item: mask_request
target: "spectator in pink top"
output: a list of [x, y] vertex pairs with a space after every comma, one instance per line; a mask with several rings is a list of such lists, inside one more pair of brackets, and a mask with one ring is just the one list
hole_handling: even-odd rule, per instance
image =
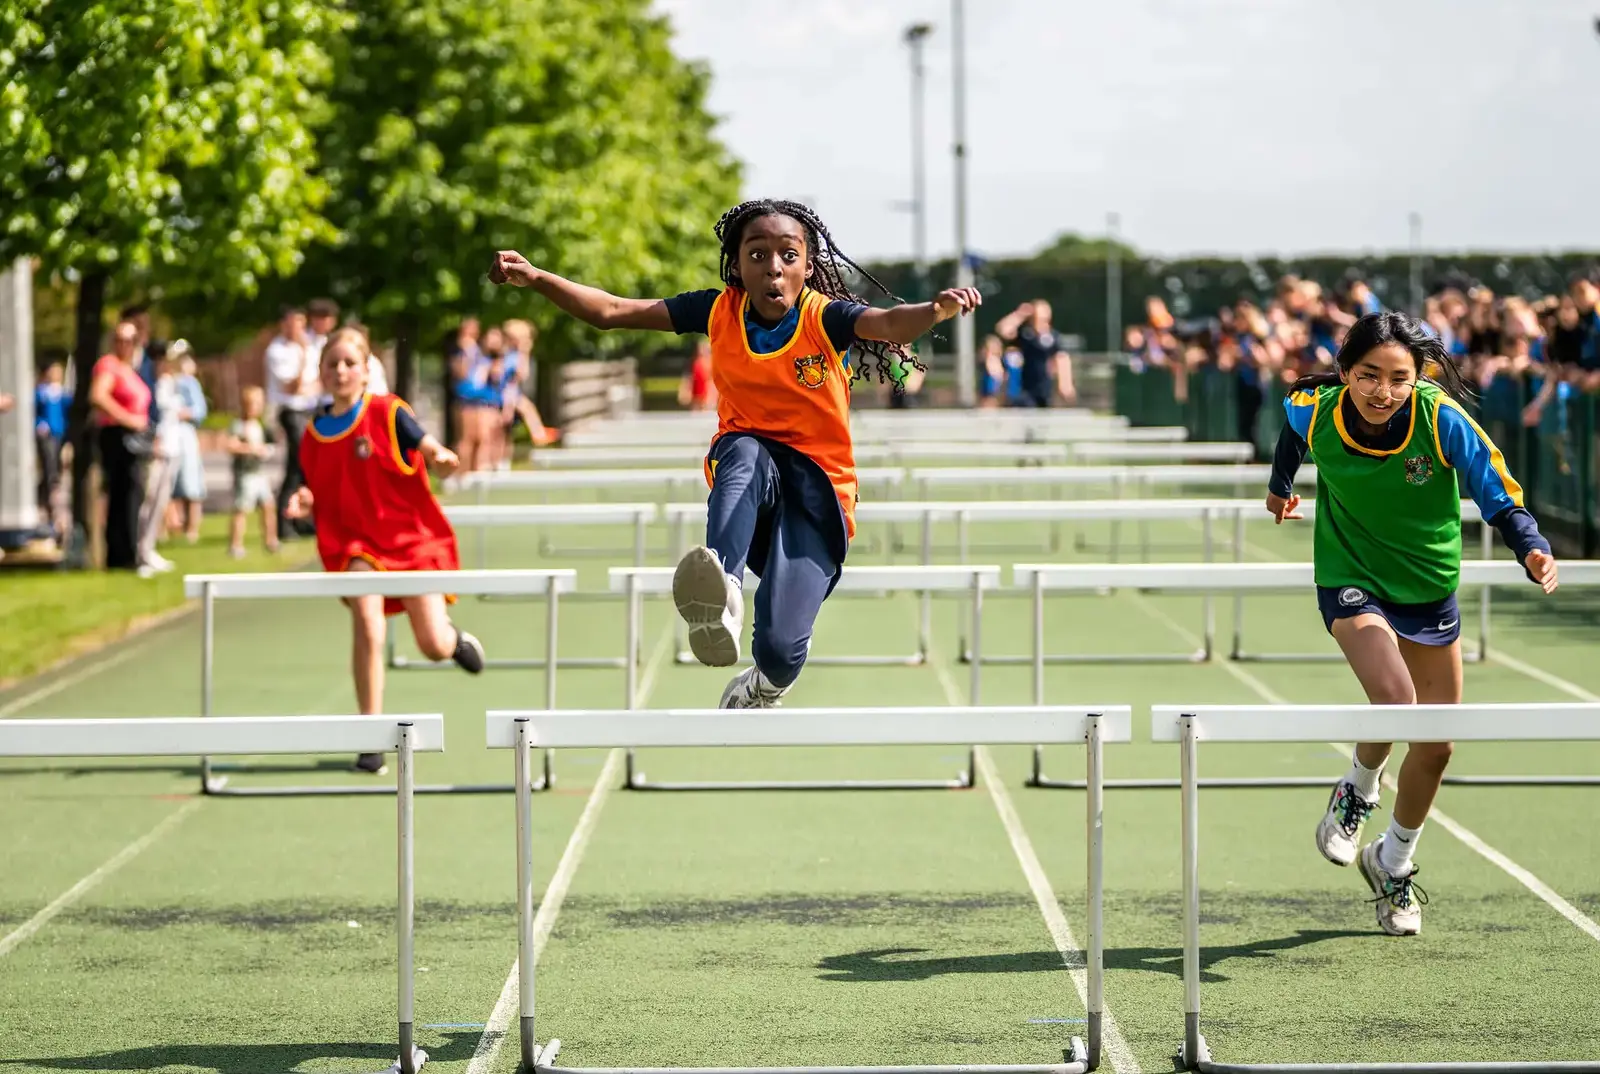
[[152, 393], [132, 364], [139, 342], [138, 328], [129, 321], [118, 322], [113, 334], [112, 351], [99, 359], [93, 368], [89, 399], [97, 434], [107, 501], [105, 564], [106, 568], [132, 570], [138, 567], [137, 543], [143, 488], [143, 465], [151, 446], [147, 425]]

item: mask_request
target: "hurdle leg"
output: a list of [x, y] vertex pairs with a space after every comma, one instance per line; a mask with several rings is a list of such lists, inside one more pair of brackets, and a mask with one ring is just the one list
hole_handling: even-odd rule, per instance
[[[557, 706], [559, 598], [556, 578], [552, 576], [546, 580], [546, 648], [545, 671], [545, 707], [553, 711]], [[554, 786], [553, 751], [545, 749], [542, 756], [543, 777], [539, 789], [548, 789]]]
[[1181, 720], [1181, 803], [1184, 936], [1183, 969], [1185, 996], [1185, 1030], [1180, 1062], [1186, 1069], [1195, 1069], [1206, 1058], [1204, 1041], [1200, 1031], [1200, 975], [1198, 853], [1198, 783], [1195, 717], [1185, 715]]
[[[969, 518], [966, 512], [959, 510], [956, 514], [958, 563], [965, 564], [969, 561]], [[959, 637], [958, 627], [958, 649], [965, 659], [971, 659], [971, 650], [968, 639]], [[961, 611], [958, 606], [958, 621], [963, 627]]]
[[635, 514], [634, 521], [634, 566], [645, 566], [646, 550], [646, 526], [643, 514]]
[[[487, 526], [480, 523], [476, 531], [477, 565], [479, 569], [488, 569], [487, 542]], [[489, 488], [487, 480], [477, 484], [477, 501], [480, 506], [487, 505]]]
[[[213, 712], [213, 689], [215, 606], [213, 584], [209, 581], [202, 583], [201, 700], [201, 716], [210, 716]], [[201, 794], [210, 794], [214, 789], [210, 757], [200, 757]]]
[[[1242, 640], [1244, 608], [1244, 596], [1242, 591], [1236, 590], [1233, 596], [1233, 609], [1232, 642], [1230, 660], [1241, 660], [1243, 653]], [[1244, 562], [1244, 514], [1240, 512], [1235, 515], [1233, 532], [1234, 562], [1239, 563]]]
[[426, 1061], [427, 1053], [414, 1045], [414, 726], [409, 723], [400, 723], [397, 750], [397, 846], [398, 892], [397, 909], [399, 1058], [396, 1065], [397, 1074], [416, 1074]]
[[1087, 743], [1087, 785], [1086, 818], [1087, 834], [1087, 915], [1087, 998], [1086, 1021], [1088, 1069], [1093, 1070], [1099, 1066], [1102, 1043], [1104, 948], [1103, 922], [1103, 747], [1100, 715], [1093, 715], [1088, 718]]
[[[1203, 661], [1210, 662], [1213, 657], [1215, 634], [1215, 617], [1214, 594], [1208, 590], [1203, 597], [1203, 616], [1204, 620], [1203, 639]], [[1202, 513], [1203, 559], [1208, 564], [1214, 562], [1214, 541], [1212, 512], [1206, 508]]]
[[[638, 707], [638, 678], [640, 622], [642, 612], [638, 590], [637, 575], [629, 575], [627, 579], [626, 600], [626, 655], [624, 659], [624, 678], [625, 708], [632, 710]], [[643, 779], [643, 773], [637, 771], [635, 750], [630, 746], [625, 752], [625, 777], [624, 786], [632, 788]]]
[[532, 1072], [536, 1063], [533, 919], [533, 862], [531, 840], [531, 746], [526, 719], [518, 719], [515, 731], [515, 777], [517, 860], [518, 965], [519, 987], [519, 1037], [522, 1069]]
[[[932, 596], [930, 591], [924, 590], [920, 598], [920, 608], [917, 656], [919, 664], [927, 661], [931, 635]], [[924, 512], [921, 524], [921, 564], [932, 564], [932, 512]]]
[[[1043, 646], [1044, 618], [1043, 587], [1040, 574], [1034, 573], [1031, 590], [1032, 624], [1033, 705], [1044, 704], [1044, 650]], [[1032, 773], [1029, 783], [1034, 786], [1043, 786], [1047, 782], [1043, 770], [1043, 746], [1036, 744], [1033, 748]]]

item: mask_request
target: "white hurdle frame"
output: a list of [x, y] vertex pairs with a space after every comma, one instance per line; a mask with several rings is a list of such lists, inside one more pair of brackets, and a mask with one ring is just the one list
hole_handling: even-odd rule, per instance
[[[834, 593], [940, 592], [965, 594], [970, 600], [970, 627], [975, 647], [981, 646], [983, 594], [999, 586], [1001, 569], [995, 565], [962, 565], [845, 566]], [[634, 745], [626, 753], [626, 787], [635, 790], [684, 791], [763, 790], [857, 790], [966, 789], [976, 785], [977, 767], [970, 747], [967, 767], [953, 779], [939, 779], [651, 782], [637, 766]], [[638, 670], [642, 630], [642, 601], [645, 596], [671, 596], [674, 568], [616, 568], [610, 570], [610, 590], [625, 594], [627, 605], [627, 673], [624, 693], [627, 710], [636, 710], [638, 703]], [[929, 637], [923, 624], [918, 653], [910, 657], [845, 656], [837, 655], [809, 656], [807, 662], [820, 665], [917, 666], [926, 663]], [[981, 695], [981, 663], [974, 662], [969, 671], [969, 705], [978, 706]], [[760, 581], [748, 573], [744, 582], [747, 595]]]
[[[1425, 1072], [1433, 1074], [1503, 1071], [1600, 1074], [1600, 1061], [1484, 1061], [1416, 1063], [1244, 1064], [1214, 1062], [1200, 1025], [1200, 922], [1198, 806], [1200, 786], [1198, 752], [1199, 741], [1275, 743], [1346, 741], [1567, 741], [1600, 739], [1600, 703], [1543, 703], [1535, 704], [1423, 705], [1398, 706], [1322, 705], [1152, 706], [1151, 740], [1180, 744], [1183, 879], [1185, 1026], [1179, 1061], [1183, 1067], [1209, 1074], [1283, 1073], [1334, 1070], [1390, 1074]], [[1505, 1043], [1501, 1049], [1510, 1054], [1515, 1046]]]
[[522, 789], [534, 749], [579, 748], [890, 745], [1023, 744], [1041, 740], [1085, 745], [1091, 784], [1087, 800], [1087, 1044], [1075, 1036], [1066, 1043], [1064, 1062], [1032, 1065], [960, 1065], [836, 1067], [670, 1068], [575, 1068], [554, 1066], [561, 1041], [537, 1044], [534, 978], [531, 794], [521, 789], [517, 796], [517, 871], [520, 985], [520, 1050], [522, 1069], [530, 1074], [1083, 1074], [1096, 1068], [1100, 1058], [1103, 1008], [1103, 799], [1100, 792], [1104, 743], [1131, 742], [1131, 709], [1127, 706], [974, 707], [942, 708], [862, 708], [750, 710], [631, 710], [491, 711], [486, 714], [487, 747], [515, 750], [516, 784]]
[[[1043, 695], [1042, 635], [1043, 629], [1042, 593], [1047, 592], [1096, 592], [1106, 588], [1203, 592], [1224, 588], [1241, 591], [1313, 589], [1315, 568], [1309, 563], [1179, 564], [1098, 566], [1094, 565], [1015, 565], [1012, 584], [1034, 593], [1034, 697]], [[1600, 786], [1600, 776], [1500, 775], [1447, 775], [1442, 778], [1445, 785], [1490, 786]], [[1510, 560], [1461, 562], [1461, 584], [1481, 587], [1528, 585], [1522, 565]], [[1325, 787], [1331, 784], [1327, 777], [1218, 777], [1200, 781], [1206, 787], [1250, 788]], [[1600, 561], [1571, 560], [1560, 563], [1562, 585], [1581, 587], [1600, 586]], [[1043, 773], [1042, 748], [1036, 747], [1030, 785], [1062, 789], [1084, 789], [1084, 781], [1052, 779]], [[1175, 789], [1182, 784], [1170, 778], [1108, 780], [1105, 786], [1115, 789]], [[1219, 583], [1217, 575], [1230, 579]]]
[[[524, 665], [544, 669], [546, 706], [554, 708], [556, 697], [559, 595], [574, 592], [577, 574], [572, 568], [508, 571], [374, 571], [191, 575], [184, 577], [185, 596], [200, 599], [202, 615], [201, 664], [201, 717], [212, 718], [214, 709], [215, 602], [223, 599], [320, 599], [365, 596], [403, 597], [436, 594], [478, 595], [488, 593], [544, 597], [546, 617], [546, 651], [543, 660]], [[394, 793], [386, 787], [365, 784], [280, 786], [243, 788], [229, 786], [228, 777], [217, 778], [209, 756], [201, 755], [201, 793], [214, 796], [289, 797]], [[502, 793], [514, 789], [507, 785], [444, 784], [417, 786], [416, 793]], [[554, 784], [553, 758], [546, 754], [542, 779], [533, 789], [542, 790]]]
[[0, 720], [0, 757], [138, 757], [392, 752], [396, 753], [397, 841], [397, 969], [399, 1058], [391, 1069], [396, 1074], [415, 1074], [427, 1060], [427, 1053], [414, 1044], [414, 753], [444, 751], [444, 722], [441, 714], [372, 716], [279, 716]]

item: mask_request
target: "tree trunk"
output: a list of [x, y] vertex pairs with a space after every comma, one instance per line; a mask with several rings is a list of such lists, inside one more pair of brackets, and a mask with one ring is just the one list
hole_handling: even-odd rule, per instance
[[416, 406], [415, 394], [419, 385], [418, 376], [417, 324], [414, 315], [406, 313], [398, 317], [395, 325], [396, 341], [395, 352], [396, 372], [394, 393]]
[[75, 376], [69, 418], [68, 438], [73, 447], [71, 481], [71, 502], [72, 534], [68, 552], [69, 564], [79, 567], [86, 566], [90, 559], [89, 536], [93, 528], [90, 520], [96, 504], [91, 494], [89, 477], [94, 455], [94, 431], [90, 421], [89, 397], [94, 365], [99, 357], [108, 274], [101, 269], [85, 272], [80, 281], [76, 313]]
[[442, 391], [440, 396], [443, 406], [443, 412], [440, 418], [440, 426], [443, 430], [442, 443], [453, 448], [459, 439], [460, 433], [457, 420], [458, 414], [455, 404], [455, 381], [452, 359], [448, 343], [442, 364]]

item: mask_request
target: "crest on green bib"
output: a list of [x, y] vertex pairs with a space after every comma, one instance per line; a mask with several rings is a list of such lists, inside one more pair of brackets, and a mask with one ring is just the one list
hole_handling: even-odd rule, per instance
[[1426, 455], [1415, 455], [1405, 459], [1405, 469], [1407, 482], [1414, 485], [1421, 485], [1427, 483], [1433, 475], [1433, 466], [1432, 459]]

